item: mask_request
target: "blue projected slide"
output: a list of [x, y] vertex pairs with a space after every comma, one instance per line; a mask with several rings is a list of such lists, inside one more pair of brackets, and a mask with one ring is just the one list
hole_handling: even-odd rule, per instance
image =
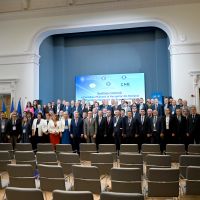
[[136, 98], [144, 98], [145, 100], [145, 88], [144, 73], [129, 73], [127, 74], [116, 74], [96, 75], [80, 76], [76, 76], [76, 100], [79, 100], [84, 99], [90, 101], [95, 100], [100, 101], [104, 99], [123, 99], [130, 100]]

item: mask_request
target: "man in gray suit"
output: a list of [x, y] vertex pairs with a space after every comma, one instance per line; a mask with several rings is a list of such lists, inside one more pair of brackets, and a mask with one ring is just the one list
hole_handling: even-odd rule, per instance
[[93, 115], [92, 111], [90, 111], [88, 112], [88, 116], [84, 121], [84, 136], [88, 144], [89, 143], [95, 143], [97, 130], [97, 124], [96, 119], [92, 117]]

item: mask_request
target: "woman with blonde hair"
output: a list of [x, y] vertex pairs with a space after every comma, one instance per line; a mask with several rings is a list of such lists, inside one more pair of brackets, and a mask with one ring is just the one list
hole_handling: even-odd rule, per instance
[[28, 120], [27, 116], [24, 116], [22, 120], [22, 128], [20, 137], [21, 143], [30, 143], [31, 136], [32, 134], [31, 125]]
[[61, 121], [62, 125], [62, 133], [61, 144], [71, 144], [70, 135], [71, 117], [70, 119], [69, 117], [69, 113], [66, 111], [65, 113], [64, 111], [63, 118]]
[[60, 139], [62, 136], [62, 128], [61, 121], [58, 120], [58, 116], [57, 115], [53, 115], [51, 120], [49, 121], [48, 126], [48, 131], [50, 135], [50, 144], [51, 142], [54, 146], [55, 148], [56, 144], [60, 144]]

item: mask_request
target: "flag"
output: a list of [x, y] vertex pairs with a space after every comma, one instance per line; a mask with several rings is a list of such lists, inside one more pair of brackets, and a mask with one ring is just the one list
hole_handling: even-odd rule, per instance
[[6, 106], [4, 100], [2, 98], [2, 112], [6, 113], [4, 112], [6, 112]]
[[12, 99], [10, 110], [10, 112], [11, 114], [14, 110], [14, 100]]
[[18, 114], [21, 118], [22, 114], [21, 101], [21, 97], [18, 102], [17, 111]]

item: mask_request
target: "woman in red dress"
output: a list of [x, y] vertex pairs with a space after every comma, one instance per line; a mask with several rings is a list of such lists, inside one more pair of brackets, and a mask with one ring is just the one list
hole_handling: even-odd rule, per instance
[[53, 115], [52, 118], [53, 119], [49, 121], [48, 125], [48, 129], [50, 136], [50, 141], [54, 146], [55, 149], [56, 144], [60, 144], [61, 132], [62, 132], [61, 123], [58, 119], [58, 116], [57, 115]]

